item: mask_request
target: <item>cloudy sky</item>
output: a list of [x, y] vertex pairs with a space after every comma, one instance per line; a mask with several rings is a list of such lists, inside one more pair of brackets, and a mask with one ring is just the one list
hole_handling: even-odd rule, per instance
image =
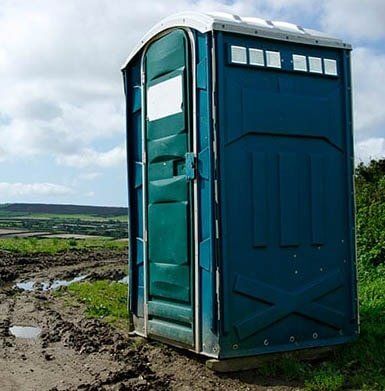
[[120, 68], [131, 48], [154, 23], [171, 13], [185, 10], [206, 11], [225, 11], [241, 15], [256, 16], [274, 20], [283, 20], [331, 33], [353, 44], [353, 71], [356, 151], [357, 159], [366, 161], [371, 157], [385, 156], [385, 0], [379, 0], [201, 0], [28, 0], [0, 0], [0, 202], [33, 202], [74, 203], [100, 205], [126, 205], [124, 117], [124, 100]]

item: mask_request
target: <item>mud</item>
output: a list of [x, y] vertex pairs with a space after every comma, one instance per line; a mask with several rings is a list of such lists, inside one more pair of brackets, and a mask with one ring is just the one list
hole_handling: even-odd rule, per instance
[[[0, 253], [0, 342], [0, 390], [57, 390], [247, 390], [289, 390], [300, 389], [296, 384], [280, 384], [274, 379], [262, 378], [254, 371], [250, 371], [228, 375], [218, 375], [205, 368], [204, 359], [191, 353], [128, 335], [128, 326], [118, 329], [100, 320], [85, 318], [83, 304], [66, 300], [67, 294], [56, 295], [54, 290], [42, 288], [59, 280], [69, 281], [78, 276], [84, 276], [88, 279], [109, 279], [117, 281], [126, 275], [126, 254], [122, 252], [100, 252], [73, 252], [54, 256], [42, 255], [34, 257], [24, 257], [6, 253]], [[23, 328], [17, 330], [39, 330], [33, 338], [15, 337], [10, 331], [15, 326]], [[32, 290], [14, 288], [16, 283], [33, 281]]]

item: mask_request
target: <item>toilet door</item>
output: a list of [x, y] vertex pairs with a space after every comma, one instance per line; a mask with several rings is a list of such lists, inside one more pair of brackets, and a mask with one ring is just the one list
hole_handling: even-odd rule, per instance
[[147, 205], [147, 276], [147, 334], [181, 344], [190, 346], [194, 345], [193, 287], [192, 208], [192, 185], [186, 175], [186, 154], [192, 150], [190, 107], [191, 77], [189, 43], [186, 33], [182, 30], [174, 30], [150, 44], [144, 58], [146, 110], [145, 131]]

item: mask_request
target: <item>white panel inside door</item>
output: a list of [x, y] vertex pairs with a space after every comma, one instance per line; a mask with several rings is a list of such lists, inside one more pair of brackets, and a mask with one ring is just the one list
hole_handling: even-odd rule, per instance
[[181, 74], [177, 76], [149, 87], [147, 91], [147, 116], [149, 121], [154, 121], [183, 111], [183, 79]]

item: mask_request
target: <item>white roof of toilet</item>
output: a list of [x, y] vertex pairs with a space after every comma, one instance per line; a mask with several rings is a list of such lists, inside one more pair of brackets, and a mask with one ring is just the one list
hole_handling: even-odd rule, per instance
[[185, 27], [195, 29], [202, 33], [206, 33], [213, 30], [230, 32], [247, 35], [307, 44], [318, 46], [324, 46], [351, 49], [351, 46], [341, 40], [315, 30], [309, 29], [287, 22], [273, 21], [252, 17], [242, 17], [235, 15], [221, 12], [209, 13], [187, 12], [183, 12], [169, 16], [162, 20], [147, 32], [131, 52], [122, 68], [123, 70], [135, 55], [152, 39], [162, 32], [168, 29], [178, 27]]

